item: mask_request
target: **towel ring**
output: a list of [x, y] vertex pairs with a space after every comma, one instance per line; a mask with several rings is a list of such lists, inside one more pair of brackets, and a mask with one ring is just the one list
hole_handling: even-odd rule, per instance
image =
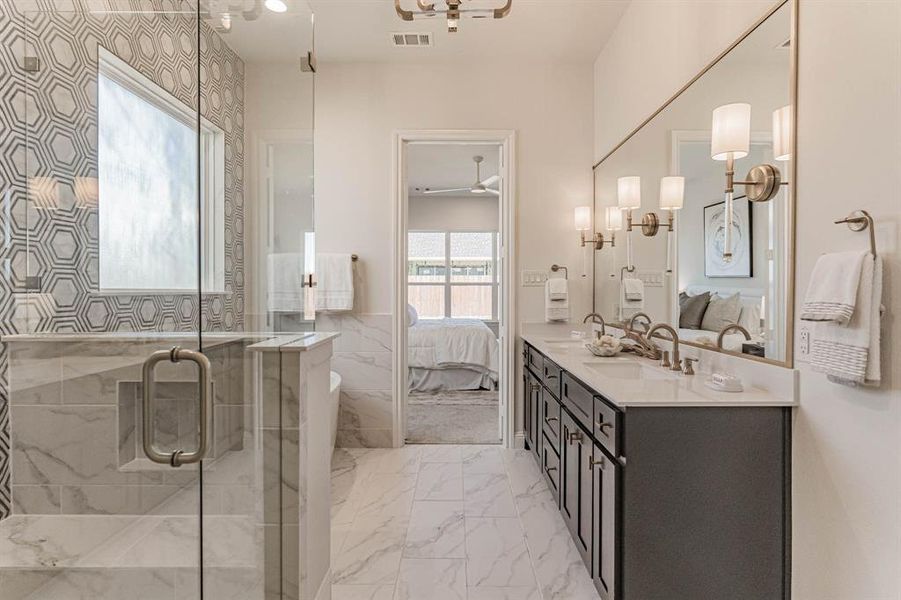
[[843, 219], [834, 221], [835, 224], [846, 224], [850, 230], [857, 232], [869, 230], [871, 252], [875, 258], [877, 256], [875, 234], [875, 225], [872, 217], [866, 210], [856, 210]]
[[564, 279], [568, 279], [568, 270], [566, 266], [562, 266], [557, 264], [553, 264], [551, 267], [551, 271], [556, 272], [563, 270], [564, 272]]

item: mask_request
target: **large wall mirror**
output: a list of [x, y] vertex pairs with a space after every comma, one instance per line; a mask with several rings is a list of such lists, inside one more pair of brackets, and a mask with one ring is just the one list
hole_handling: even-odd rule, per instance
[[683, 342], [791, 367], [794, 242], [794, 69], [796, 50], [793, 40], [794, 3], [786, 1], [774, 7], [741, 39], [597, 164], [594, 170], [594, 220], [596, 229], [609, 243], [595, 253], [594, 309], [608, 321], [640, 329], [647, 320], [670, 323]]

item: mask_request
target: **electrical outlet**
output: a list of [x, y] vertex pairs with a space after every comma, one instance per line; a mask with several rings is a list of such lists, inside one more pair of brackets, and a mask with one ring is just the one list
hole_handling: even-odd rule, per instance
[[801, 357], [807, 357], [810, 352], [810, 330], [806, 327], [802, 327], [799, 332], [799, 352]]

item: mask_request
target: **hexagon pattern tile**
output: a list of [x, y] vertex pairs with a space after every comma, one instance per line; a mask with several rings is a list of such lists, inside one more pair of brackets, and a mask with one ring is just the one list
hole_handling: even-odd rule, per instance
[[[0, 283], [0, 334], [45, 331], [197, 330], [198, 322], [206, 331], [243, 328], [244, 262], [243, 252], [244, 66], [240, 58], [204, 23], [199, 27], [191, 9], [193, 3], [176, 0], [127, 0], [136, 13], [106, 13], [87, 10], [98, 5], [98, 0], [35, 0], [40, 11], [18, 14], [17, 0], [0, 0], [0, 205], [0, 233], [1, 258]], [[97, 73], [98, 45], [108, 49], [191, 108], [199, 106], [203, 116], [225, 131], [226, 294], [207, 296], [200, 302], [197, 295], [105, 296], [98, 293], [98, 245], [97, 198], [91, 184], [97, 177]], [[0, 519], [10, 512], [9, 430], [6, 350], [0, 347]], [[41, 67], [33, 73], [23, 70], [24, 56], [38, 56]], [[40, 275], [42, 289], [25, 291], [25, 275]], [[199, 69], [197, 58], [198, 36], [200, 47]], [[188, 8], [180, 15], [175, 9]]]

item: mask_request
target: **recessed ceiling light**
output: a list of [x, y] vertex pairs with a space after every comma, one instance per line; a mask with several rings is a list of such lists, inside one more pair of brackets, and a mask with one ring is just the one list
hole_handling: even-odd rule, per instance
[[287, 6], [283, 0], [265, 0], [265, 7], [269, 10], [273, 12], [279, 13], [283, 13], [287, 11]]

